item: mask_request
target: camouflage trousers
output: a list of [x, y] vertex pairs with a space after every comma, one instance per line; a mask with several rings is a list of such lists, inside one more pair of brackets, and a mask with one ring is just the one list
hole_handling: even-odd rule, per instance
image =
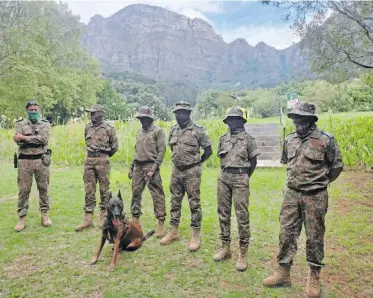
[[181, 211], [183, 197], [187, 192], [187, 195], [191, 212], [191, 226], [194, 228], [201, 228], [202, 214], [201, 206], [200, 201], [200, 186], [201, 180], [202, 170], [200, 166], [196, 166], [192, 168], [184, 171], [181, 171], [175, 167], [173, 167], [171, 177], [170, 187], [171, 197], [171, 217], [170, 224], [173, 226], [178, 227], [180, 223]]
[[249, 244], [249, 238], [251, 237], [249, 221], [249, 179], [248, 174], [232, 174], [224, 172], [220, 172], [218, 179], [217, 192], [217, 205], [220, 227], [221, 231], [220, 236], [222, 243], [230, 243], [231, 239], [230, 237], [231, 217], [232, 202], [233, 200], [238, 227], [240, 247], [247, 248]]
[[26, 159], [18, 159], [18, 185], [19, 189], [18, 206], [18, 216], [26, 216], [29, 206], [29, 197], [31, 189], [34, 175], [39, 193], [39, 209], [42, 211], [47, 211], [50, 209], [49, 204], [50, 200], [49, 195], [49, 180], [50, 178], [49, 167], [44, 166], [41, 159], [34, 160]]
[[93, 213], [96, 205], [96, 187], [97, 181], [99, 182], [100, 198], [101, 200], [99, 206], [101, 210], [105, 209], [110, 197], [110, 167], [109, 156], [103, 157], [86, 157], [84, 165], [84, 173], [83, 177], [85, 189], [85, 205], [84, 209], [86, 213]]
[[[145, 178], [151, 167], [141, 167], [135, 166], [133, 171], [132, 184], [132, 193], [131, 212], [134, 217], [140, 217], [142, 214], [141, 210], [142, 194], [145, 188], [146, 184]], [[159, 167], [154, 173], [152, 177], [147, 184], [153, 200], [154, 215], [160, 220], [164, 220], [166, 215], [165, 198]]]
[[306, 255], [309, 265], [316, 266], [325, 266], [322, 262], [324, 255], [324, 244], [325, 222], [325, 218], [328, 206], [328, 195], [327, 190], [322, 190], [314, 192], [312, 194], [294, 190], [286, 187], [284, 191], [284, 198], [282, 204], [280, 215], [280, 221], [279, 252], [277, 257], [278, 263], [282, 266], [291, 266], [297, 249], [297, 241], [304, 223], [306, 235]]

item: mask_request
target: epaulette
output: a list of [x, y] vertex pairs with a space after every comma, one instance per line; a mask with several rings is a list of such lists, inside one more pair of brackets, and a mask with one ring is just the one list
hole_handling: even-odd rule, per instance
[[88, 122], [86, 125], [86, 127], [92, 126], [92, 122]]
[[107, 125], [113, 128], [114, 128], [114, 125], [110, 123], [106, 122]]
[[297, 132], [292, 132], [287, 135], [285, 136], [287, 137], [296, 133]]
[[42, 122], [48, 122], [48, 123], [50, 122], [46, 119], [41, 119]]
[[25, 120], [21, 117], [20, 119], [16, 120], [16, 122], [21, 122], [19, 121]]
[[334, 135], [330, 133], [326, 132], [322, 130], [321, 129], [321, 133], [327, 136], [331, 139], [335, 138], [334, 137]]
[[202, 129], [203, 129], [203, 126], [197, 123], [194, 123], [194, 125]]

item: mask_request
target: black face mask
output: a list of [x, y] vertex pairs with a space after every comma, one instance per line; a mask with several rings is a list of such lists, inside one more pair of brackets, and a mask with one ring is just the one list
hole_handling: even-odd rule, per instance
[[94, 126], [98, 126], [102, 124], [104, 116], [103, 113], [99, 112], [91, 112], [91, 120]]
[[190, 111], [182, 110], [178, 110], [180, 111], [176, 111], [175, 114], [176, 120], [179, 125], [181, 128], [185, 128], [190, 120]]
[[300, 137], [305, 137], [309, 135], [316, 127], [316, 125], [314, 119], [306, 116], [307, 117], [296, 117], [292, 119], [294, 125], [297, 133]]
[[226, 121], [227, 126], [228, 126], [231, 133], [236, 133], [240, 132], [245, 131], [244, 124], [244, 122], [242, 118], [238, 117], [228, 117]]
[[145, 131], [146, 130], [150, 127], [153, 122], [153, 119], [146, 117], [142, 117], [144, 118], [139, 118], [140, 121], [142, 125], [142, 127]]

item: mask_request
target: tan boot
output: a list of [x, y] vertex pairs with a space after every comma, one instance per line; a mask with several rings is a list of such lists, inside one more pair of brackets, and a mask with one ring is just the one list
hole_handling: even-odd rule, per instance
[[270, 276], [266, 278], [263, 282], [264, 286], [270, 287], [281, 286], [290, 286], [291, 284], [290, 271], [290, 267], [283, 267], [279, 266], [275, 272]]
[[52, 225], [52, 222], [49, 217], [47, 212], [46, 211], [42, 211], [41, 214], [41, 221], [43, 226], [48, 227]]
[[191, 243], [190, 241], [189, 246], [189, 250], [192, 252], [198, 251], [200, 247], [201, 243], [200, 234], [200, 229], [198, 228], [193, 228]]
[[26, 226], [26, 214], [25, 216], [21, 216], [19, 219], [19, 221], [15, 227], [15, 231], [18, 232], [23, 231]]
[[177, 240], [179, 240], [180, 236], [179, 237], [178, 227], [172, 226], [171, 226], [168, 231], [167, 235], [162, 238], [160, 242], [161, 245], [168, 245]]
[[320, 283], [319, 285], [320, 272], [321, 268], [316, 266], [310, 266], [310, 270], [309, 272], [307, 285], [306, 292], [308, 297], [320, 297]]
[[164, 236], [164, 220], [162, 220], [158, 219], [158, 226], [155, 234], [156, 238], [160, 238]]
[[78, 232], [90, 227], [94, 227], [92, 218], [93, 214], [91, 213], [85, 213], [84, 221], [80, 224], [81, 225], [76, 226], [75, 231], [77, 231]]
[[99, 216], [99, 220], [98, 227], [101, 228], [102, 228], [104, 221], [106, 217], [106, 211], [105, 209], [101, 209]]
[[240, 252], [239, 257], [236, 264], [236, 269], [239, 271], [245, 271], [247, 267], [247, 248], [240, 248]]
[[231, 256], [230, 248], [230, 244], [228, 243], [223, 243], [222, 246], [222, 248], [220, 249], [215, 253], [213, 257], [214, 261], [219, 262], [217, 261], [222, 261], [230, 258]]

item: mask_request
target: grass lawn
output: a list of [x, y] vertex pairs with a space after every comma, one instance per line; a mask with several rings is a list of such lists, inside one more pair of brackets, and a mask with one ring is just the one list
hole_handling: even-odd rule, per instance
[[[241, 274], [234, 268], [238, 250], [237, 228], [235, 217], [232, 221], [232, 235], [233, 259], [216, 264], [211, 257], [220, 244], [218, 220], [216, 210], [216, 180], [219, 169], [204, 169], [201, 196], [203, 214], [202, 247], [196, 254], [188, 252], [187, 245], [191, 235], [188, 201], [184, 199], [181, 227], [181, 240], [169, 246], [161, 247], [155, 237], [150, 238], [139, 251], [131, 253], [121, 253], [115, 271], [110, 273], [108, 269], [112, 248], [106, 245], [96, 266], [90, 266], [89, 262], [99, 241], [100, 231], [97, 227], [80, 233], [75, 233], [74, 228], [83, 218], [84, 193], [82, 177], [83, 167], [52, 168], [51, 183], [51, 218], [54, 226], [47, 228], [41, 227], [35, 183], [30, 197], [30, 206], [26, 230], [18, 234], [13, 230], [17, 220], [16, 210], [17, 198], [16, 171], [10, 164], [1, 164], [2, 174], [0, 181], [0, 230], [2, 234], [0, 245], [0, 297], [293, 297], [304, 297], [307, 272], [304, 235], [302, 234], [292, 273], [293, 283], [292, 288], [267, 289], [262, 286], [262, 280], [274, 269], [279, 229], [278, 217], [285, 177], [285, 169], [258, 169], [251, 180], [250, 213], [252, 240], [248, 255], [249, 268]], [[361, 172], [344, 172], [341, 177], [330, 189], [329, 211], [327, 217], [326, 254], [325, 262], [329, 265], [321, 273], [323, 297], [373, 297], [373, 174]], [[120, 188], [125, 199], [125, 209], [129, 212], [130, 188], [126, 169], [112, 168], [111, 187], [115, 193]], [[142, 221], [145, 232], [155, 227], [156, 222], [153, 215], [150, 194], [146, 191], [143, 201], [143, 214]], [[167, 198], [167, 213], [170, 207], [168, 186], [170, 175], [170, 166], [163, 166], [162, 172]], [[94, 216], [97, 224], [97, 212]]]

